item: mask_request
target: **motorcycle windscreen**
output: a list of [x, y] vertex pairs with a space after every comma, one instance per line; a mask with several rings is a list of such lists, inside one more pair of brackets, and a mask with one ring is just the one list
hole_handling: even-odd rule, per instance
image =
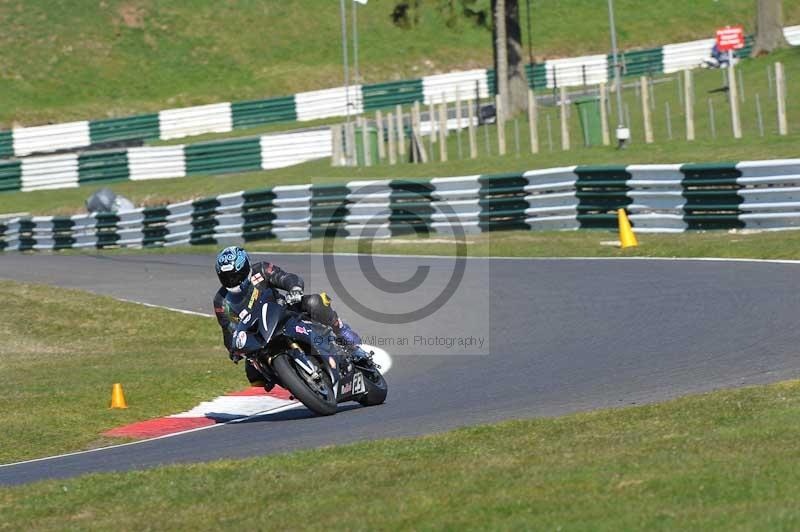
[[284, 313], [284, 307], [276, 302], [274, 301], [269, 301], [262, 304], [260, 311], [259, 330], [265, 342], [268, 343], [275, 331]]

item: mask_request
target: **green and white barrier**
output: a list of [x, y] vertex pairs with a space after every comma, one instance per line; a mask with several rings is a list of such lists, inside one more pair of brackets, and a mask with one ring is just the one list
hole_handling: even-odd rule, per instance
[[625, 208], [636, 232], [680, 232], [690, 230], [754, 228], [767, 230], [800, 229], [800, 159], [704, 164], [607, 166], [576, 166], [516, 173], [413, 180], [354, 181], [340, 185], [298, 185], [232, 193], [210, 198], [113, 214], [79, 215], [68, 217], [21, 217], [0, 221], [0, 250], [14, 250], [162, 246], [193, 244], [222, 245], [274, 238], [290, 241], [331, 235], [342, 238], [383, 238], [411, 234], [467, 234], [499, 230], [538, 230], [617, 229], [616, 209]]
[[[129, 117], [20, 128], [0, 132], [0, 158], [23, 157], [32, 154], [82, 148], [117, 141], [163, 140], [274, 123], [315, 120], [346, 115], [348, 100], [351, 114], [420, 101], [424, 103], [441, 102], [443, 96], [449, 102], [455, 101], [457, 92], [463, 97], [472, 98], [477, 88], [482, 99], [495, 93], [495, 78], [493, 70], [477, 69], [427, 76], [419, 79], [351, 86], [348, 95], [343, 87], [300, 93], [292, 96], [164, 110], [158, 113]], [[571, 58], [554, 59], [526, 67], [529, 86], [537, 89], [594, 84], [607, 81], [613, 77], [613, 56], [600, 54]], [[650, 49], [625, 52], [621, 55], [625, 76], [667, 73], [699, 67], [709, 58], [714, 39], [705, 39]], [[800, 45], [800, 25], [783, 29], [788, 41], [794, 45]], [[736, 53], [741, 57], [749, 56], [753, 38], [748, 35], [746, 48]]]
[[86, 184], [124, 180], [143, 180], [172, 178], [196, 175], [209, 175], [280, 168], [332, 156], [332, 139], [329, 127], [312, 130], [186, 145], [153, 147], [139, 147], [120, 150], [110, 150], [27, 157], [14, 161], [0, 161], [0, 192], [29, 191], [77, 187]]

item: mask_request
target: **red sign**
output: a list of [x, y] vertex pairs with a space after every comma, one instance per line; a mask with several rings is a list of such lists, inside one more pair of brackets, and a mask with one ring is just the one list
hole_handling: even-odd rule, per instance
[[745, 40], [744, 31], [742, 26], [729, 26], [716, 31], [716, 42], [719, 50], [723, 52], [743, 48], [745, 45]]

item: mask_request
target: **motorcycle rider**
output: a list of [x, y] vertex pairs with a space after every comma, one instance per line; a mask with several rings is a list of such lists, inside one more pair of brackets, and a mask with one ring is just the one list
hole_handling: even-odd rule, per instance
[[[234, 310], [241, 302], [250, 283], [260, 290], [270, 290], [279, 289], [288, 293], [284, 296], [286, 304], [306, 313], [314, 320], [324, 325], [330, 326], [345, 349], [357, 358], [361, 351], [358, 347], [361, 342], [359, 335], [340, 319], [331, 305], [328, 296], [323, 292], [319, 294], [304, 294], [304, 281], [300, 276], [285, 271], [270, 262], [258, 262], [251, 266], [248, 254], [242, 247], [230, 246], [219, 252], [216, 258], [215, 267], [221, 286], [214, 296], [213, 303], [215, 314], [222, 331], [224, 345], [228, 350], [230, 359], [237, 364], [243, 357], [237, 354], [233, 340], [233, 334], [239, 321], [238, 313]], [[269, 392], [275, 384], [268, 381], [248, 360], [245, 365], [246, 375], [252, 386], [262, 386]]]

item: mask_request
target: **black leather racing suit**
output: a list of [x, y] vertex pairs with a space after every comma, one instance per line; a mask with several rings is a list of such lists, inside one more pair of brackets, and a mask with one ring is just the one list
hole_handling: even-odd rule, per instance
[[[300, 276], [287, 272], [268, 262], [260, 262], [251, 265], [250, 281], [258, 290], [279, 289], [288, 291], [295, 287], [304, 288], [304, 281]], [[229, 300], [229, 292], [225, 287], [221, 287], [216, 293], [213, 299], [213, 303], [215, 314], [222, 331], [224, 344], [229, 353], [233, 354], [233, 336], [239, 319]], [[333, 328], [334, 333], [338, 334], [341, 324], [337, 314], [333, 309], [327, 296], [316, 294], [303, 295], [300, 305], [303, 312], [308, 313], [313, 320]], [[248, 379], [253, 385], [261, 385], [264, 379], [260, 372], [247, 363], [245, 367]]]

